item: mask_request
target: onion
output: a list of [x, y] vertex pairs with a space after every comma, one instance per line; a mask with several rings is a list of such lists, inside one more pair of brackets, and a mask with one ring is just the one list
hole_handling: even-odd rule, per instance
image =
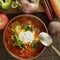
[[23, 7], [22, 11], [25, 13], [30, 13], [34, 12], [38, 9], [39, 5], [39, 0], [30, 0], [30, 2], [27, 0], [18, 0], [22, 5]]
[[56, 21], [52, 21], [48, 26], [48, 29], [51, 35], [52, 34], [58, 36], [60, 36], [60, 22]]

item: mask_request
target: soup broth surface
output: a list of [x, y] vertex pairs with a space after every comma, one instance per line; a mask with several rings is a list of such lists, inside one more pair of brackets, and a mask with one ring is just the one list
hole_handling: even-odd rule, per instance
[[[42, 50], [44, 47], [41, 43], [39, 39], [39, 34], [40, 32], [46, 32], [45, 28], [42, 23], [38, 20], [36, 18], [33, 18], [33, 17], [26, 17], [27, 16], [23, 17], [23, 16], [19, 17], [15, 19], [12, 22], [9, 23], [5, 31], [5, 35], [4, 34], [5, 42], [6, 42], [6, 45], [9, 51], [11, 51], [13, 54], [17, 55], [18, 57], [20, 57], [20, 58], [31, 58], [37, 56]], [[15, 42], [15, 40], [13, 39], [13, 37], [11, 37], [12, 35], [17, 34], [18, 35], [18, 37], [20, 36], [20, 39], [18, 39], [19, 40], [19, 42], [21, 43], [21, 46], [18, 45], [18, 43], [15, 43], [15, 45], [13, 45], [13, 40]], [[27, 23], [28, 24], [28, 28], [26, 28]], [[34, 43], [36, 41], [37, 43]], [[18, 26], [17, 28], [16, 26]], [[28, 35], [28, 38], [27, 35]], [[21, 38], [22, 35], [22, 38]], [[32, 44], [35, 44], [35, 45]], [[27, 32], [29, 32], [27, 33]], [[29, 37], [29, 36], [31, 36]], [[16, 39], [16, 37], [15, 38]], [[22, 39], [20, 40], [20, 39]], [[27, 39], [29, 39], [27, 40]], [[25, 40], [23, 41], [23, 40]], [[28, 41], [28, 40], [30, 40]], [[20, 41], [22, 41], [20, 42]], [[23, 42], [21, 43], [21, 42]], [[23, 45], [22, 44], [23, 43]], [[23, 47], [25, 47], [23, 48]], [[30, 24], [30, 25], [29, 24]], [[29, 27], [30, 26], [30, 27]], [[25, 35], [24, 34], [25, 34]], [[33, 36], [33, 37], [32, 37]], [[31, 38], [30, 37], [31, 37]], [[24, 39], [23, 39], [24, 38]], [[26, 38], [26, 39], [25, 38]], [[25, 41], [26, 40], [26, 41]], [[36, 46], [35, 46], [36, 45]]]

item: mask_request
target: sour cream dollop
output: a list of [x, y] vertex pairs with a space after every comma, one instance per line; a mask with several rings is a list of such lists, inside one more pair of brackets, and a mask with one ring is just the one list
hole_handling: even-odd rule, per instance
[[26, 31], [24, 32], [20, 32], [19, 35], [19, 40], [23, 42], [24, 43], [32, 43], [34, 39], [34, 33], [30, 31]]

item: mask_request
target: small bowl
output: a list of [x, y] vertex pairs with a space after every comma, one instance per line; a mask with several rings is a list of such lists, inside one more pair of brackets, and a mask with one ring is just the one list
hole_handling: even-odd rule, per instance
[[[39, 28], [41, 29], [41, 32], [47, 32], [48, 33], [47, 27], [46, 26], [43, 21], [39, 18], [33, 15], [27, 14], [23, 14], [25, 15], [19, 15], [10, 20], [10, 21], [7, 25], [4, 31], [3, 37], [3, 41], [5, 48], [8, 52], [8, 53], [14, 57], [14, 58], [24, 60], [31, 60], [36, 58], [41, 55], [44, 51], [46, 47], [45, 46], [41, 44], [40, 47], [41, 45], [41, 49], [39, 49], [40, 51], [36, 56], [29, 58], [22, 58], [15, 54], [18, 52], [18, 51], [14, 53], [9, 49], [11, 48], [13, 51], [13, 48], [11, 46], [10, 48], [9, 45], [11, 42], [7, 41], [10, 40], [9, 37], [10, 39], [9, 34], [10, 33], [11, 33], [8, 28], [10, 25], [11, 24], [17, 21], [18, 20], [22, 19], [23, 17], [30, 18], [34, 25], [35, 24], [36, 24], [40, 26]], [[8, 34], [7, 32], [8, 30]], [[16, 51], [15, 49], [14, 51]], [[34, 22], [35, 22], [35, 23], [34, 24]], [[37, 25], [37, 27], [38, 27], [38, 26]], [[9, 39], [7, 39], [7, 38], [8, 38]], [[8, 44], [7, 44], [7, 43], [8, 43]]]

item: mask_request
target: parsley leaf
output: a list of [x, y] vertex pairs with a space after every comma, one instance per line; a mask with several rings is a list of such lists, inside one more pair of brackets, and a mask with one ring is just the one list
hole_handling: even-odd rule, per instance
[[32, 32], [35, 30], [33, 28], [28, 22], [25, 26], [25, 31], [30, 30]]

